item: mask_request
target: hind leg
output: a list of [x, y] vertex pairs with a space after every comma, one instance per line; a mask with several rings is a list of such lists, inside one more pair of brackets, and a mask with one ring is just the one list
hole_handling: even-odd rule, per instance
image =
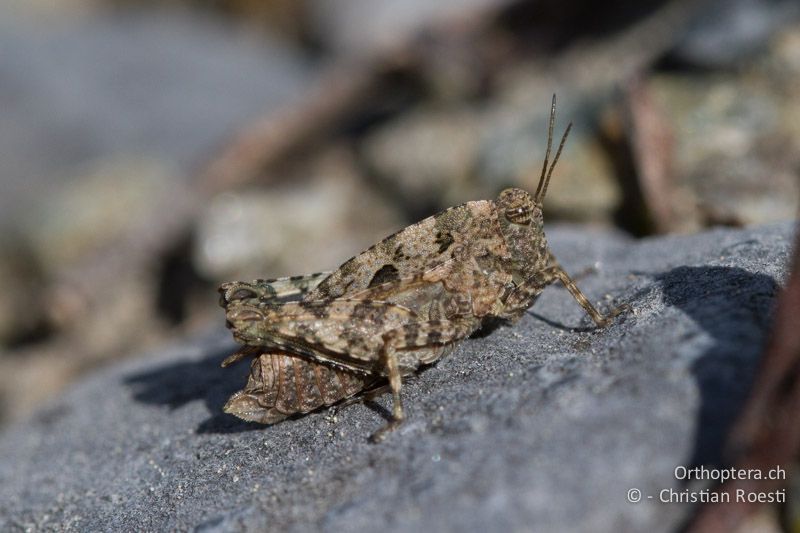
[[291, 296], [303, 296], [318, 286], [332, 272], [321, 272], [308, 275], [298, 276], [293, 276], [271, 279], [262, 279], [245, 282], [240, 281], [223, 283], [218, 290], [220, 294], [220, 305], [225, 308], [233, 301], [257, 300], [263, 302], [285, 298]]
[[405, 418], [401, 395], [402, 382], [400, 368], [398, 364], [398, 355], [399, 351], [449, 344], [467, 337], [478, 327], [479, 323], [475, 318], [465, 318], [461, 320], [435, 320], [409, 323], [384, 334], [385, 343], [381, 353], [381, 361], [389, 380], [389, 389], [393, 396], [392, 420], [385, 426], [372, 435], [371, 440], [375, 442], [382, 441], [388, 433], [400, 426]]

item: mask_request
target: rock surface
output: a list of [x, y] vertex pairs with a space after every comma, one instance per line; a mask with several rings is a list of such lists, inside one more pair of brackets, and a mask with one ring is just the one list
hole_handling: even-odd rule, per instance
[[[271, 530], [425, 530], [673, 531], [688, 517], [688, 505], [659, 503], [659, 490], [686, 488], [674, 475], [675, 466], [718, 463], [723, 435], [746, 395], [769, 324], [770, 311], [786, 273], [794, 224], [781, 224], [743, 230], [717, 230], [695, 236], [658, 238], [635, 242], [617, 235], [560, 227], [550, 234], [555, 252], [571, 273], [593, 265], [597, 268], [578, 283], [594, 302], [608, 294], [634, 308], [606, 330], [594, 330], [565, 289], [549, 288], [520, 324], [463, 342], [454, 353], [407, 382], [403, 392], [409, 421], [379, 446], [367, 443], [368, 435], [385, 423], [389, 398], [311, 414], [266, 428], [245, 424], [220, 412], [226, 398], [243, 384], [247, 365], [224, 370], [218, 364], [234, 346], [222, 330], [164, 348], [159, 355], [106, 368], [88, 377], [30, 419], [8, 427], [0, 436], [0, 530], [196, 530], [200, 531]], [[639, 488], [646, 498], [636, 505], [625, 500], [628, 489]]]

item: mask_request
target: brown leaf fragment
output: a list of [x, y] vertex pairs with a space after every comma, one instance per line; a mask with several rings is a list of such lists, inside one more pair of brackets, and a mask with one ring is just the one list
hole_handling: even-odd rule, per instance
[[668, 121], [654, 100], [646, 81], [636, 77], [628, 86], [627, 101], [631, 125], [630, 140], [640, 195], [655, 229], [659, 233], [668, 233], [676, 228], [675, 214], [673, 209], [674, 193], [674, 138]]

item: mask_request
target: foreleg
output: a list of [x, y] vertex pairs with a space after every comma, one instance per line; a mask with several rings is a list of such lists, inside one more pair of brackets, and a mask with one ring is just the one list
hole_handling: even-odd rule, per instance
[[630, 307], [626, 305], [622, 305], [611, 311], [608, 315], [604, 315], [597, 310], [560, 265], [556, 264], [546, 268], [519, 285], [506, 299], [502, 318], [514, 320], [520, 317], [525, 310], [532, 305], [533, 301], [546, 286], [556, 281], [560, 281], [591, 318], [599, 328], [608, 326], [616, 316]]

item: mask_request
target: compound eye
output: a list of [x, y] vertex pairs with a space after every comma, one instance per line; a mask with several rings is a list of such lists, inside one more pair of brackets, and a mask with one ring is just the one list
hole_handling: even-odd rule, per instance
[[525, 206], [521, 206], [515, 208], [507, 209], [505, 213], [505, 218], [510, 222], [519, 225], [529, 225], [531, 222], [531, 213], [529, 208]]

